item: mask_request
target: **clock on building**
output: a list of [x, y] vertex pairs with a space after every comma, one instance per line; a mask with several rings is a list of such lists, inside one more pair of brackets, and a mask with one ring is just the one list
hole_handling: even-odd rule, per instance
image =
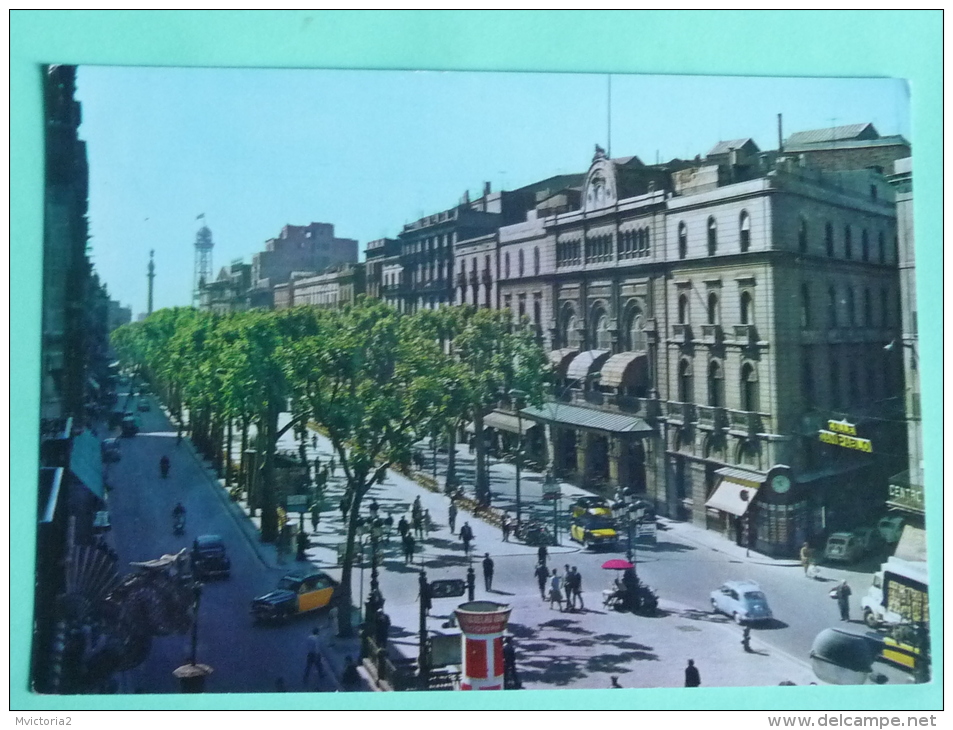
[[785, 494], [790, 490], [791, 484], [790, 478], [786, 475], [782, 474], [778, 474], [773, 477], [771, 481], [771, 486], [774, 491], [779, 494]]

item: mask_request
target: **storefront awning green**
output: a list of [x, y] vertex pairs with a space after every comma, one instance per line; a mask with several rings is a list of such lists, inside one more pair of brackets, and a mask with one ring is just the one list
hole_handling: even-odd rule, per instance
[[524, 417], [537, 421], [557, 424], [591, 430], [623, 434], [627, 433], [636, 434], [653, 432], [652, 428], [641, 418], [560, 403], [550, 402], [538, 407], [529, 407], [520, 411]]
[[[519, 433], [526, 434], [529, 429], [538, 427], [539, 424], [527, 418], [517, 418], [516, 415], [500, 411], [493, 411], [483, 417], [483, 426], [513, 433]], [[468, 432], [474, 432], [474, 426], [472, 422], [465, 427]]]
[[87, 489], [100, 499], [104, 500], [104, 489], [102, 475], [102, 460], [100, 440], [88, 430], [84, 431], [73, 438], [70, 456], [70, 471], [85, 485]]

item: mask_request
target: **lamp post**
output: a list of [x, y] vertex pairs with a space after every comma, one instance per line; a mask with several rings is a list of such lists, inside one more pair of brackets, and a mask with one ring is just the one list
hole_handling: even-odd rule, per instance
[[516, 389], [511, 389], [508, 394], [513, 401], [516, 412], [518, 432], [517, 436], [516, 463], [516, 523], [517, 531], [519, 531], [521, 526], [521, 468], [523, 444], [523, 435], [520, 404], [520, 400], [526, 397], [526, 392]]

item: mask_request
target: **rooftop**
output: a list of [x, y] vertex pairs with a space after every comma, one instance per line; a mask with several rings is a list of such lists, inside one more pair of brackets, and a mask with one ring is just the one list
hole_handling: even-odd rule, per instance
[[871, 123], [861, 123], [797, 132], [793, 133], [785, 142], [785, 147], [807, 144], [824, 143], [835, 141], [863, 139], [876, 139], [880, 136]]

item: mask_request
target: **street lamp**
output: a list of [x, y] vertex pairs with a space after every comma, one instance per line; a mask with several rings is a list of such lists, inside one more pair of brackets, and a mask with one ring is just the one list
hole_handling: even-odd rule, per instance
[[520, 400], [526, 397], [526, 393], [518, 389], [510, 389], [509, 394], [510, 398], [513, 399], [516, 412], [518, 432], [517, 437], [516, 464], [516, 523], [517, 531], [519, 531], [521, 524], [521, 467], [523, 444], [523, 435], [520, 406], [519, 404]]

